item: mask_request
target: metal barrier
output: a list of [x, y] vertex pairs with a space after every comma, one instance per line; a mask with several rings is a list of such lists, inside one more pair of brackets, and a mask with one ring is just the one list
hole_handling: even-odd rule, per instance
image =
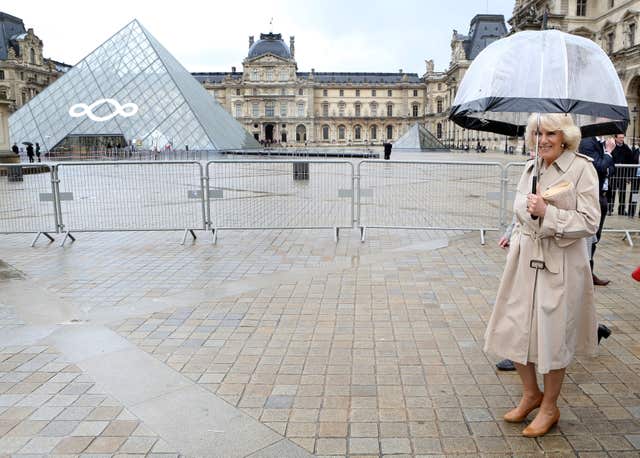
[[207, 218], [215, 240], [218, 229], [233, 229], [334, 228], [336, 241], [341, 228], [352, 228], [354, 220], [354, 168], [351, 163], [342, 161], [212, 161], [207, 163], [208, 198], [207, 203]]
[[[360, 161], [355, 171], [352, 161], [252, 160], [207, 161], [205, 170], [199, 161], [155, 161], [69, 162], [55, 165], [41, 164], [0, 165], [0, 233], [36, 233], [32, 246], [42, 234], [53, 240], [49, 233], [64, 233], [63, 245], [73, 232], [90, 231], [169, 231], [184, 230], [183, 244], [190, 233], [195, 239], [195, 229], [212, 231], [214, 243], [220, 229], [287, 229], [332, 228], [337, 241], [340, 228], [359, 227], [364, 241], [367, 228], [395, 228], [461, 230], [479, 230], [483, 244], [486, 230], [498, 230], [511, 222], [513, 201], [524, 163], [510, 163], [505, 166], [493, 162], [429, 161]], [[606, 217], [604, 231], [623, 233], [632, 246], [631, 233], [640, 233], [640, 209], [638, 205], [640, 186], [640, 165], [619, 165], [609, 181], [610, 216]]]
[[631, 233], [640, 233], [640, 208], [638, 208], [640, 188], [640, 165], [622, 164], [616, 164], [614, 175], [608, 178], [608, 189], [605, 194], [608, 202], [608, 215], [605, 221], [603, 230], [609, 232], [617, 232], [624, 233], [627, 240], [632, 245]]
[[51, 166], [44, 164], [1, 164], [0, 169], [3, 173], [0, 180], [0, 233], [35, 233], [36, 235], [32, 242], [32, 247], [36, 242], [39, 236], [43, 234], [52, 241], [50, 234], [57, 232], [58, 222], [56, 208], [55, 190], [52, 181]]
[[71, 232], [92, 231], [144, 231], [185, 230], [184, 241], [189, 231], [194, 238], [193, 229], [206, 229], [203, 170], [200, 162], [190, 161], [160, 162], [119, 162], [80, 162], [57, 164], [54, 169], [54, 176], [58, 186], [59, 231], [65, 233], [64, 242]]
[[503, 223], [501, 214], [503, 166], [499, 163], [475, 162], [433, 162], [363, 161], [358, 164], [358, 216], [357, 220], [361, 231], [361, 240], [365, 238], [366, 228], [394, 228], [480, 230], [482, 244], [486, 230], [499, 230]]
[[519, 181], [524, 170], [525, 162], [517, 162], [513, 163], [509, 163], [505, 165], [504, 174], [504, 190], [503, 195], [504, 221], [506, 225], [512, 224], [513, 216], [513, 206]]

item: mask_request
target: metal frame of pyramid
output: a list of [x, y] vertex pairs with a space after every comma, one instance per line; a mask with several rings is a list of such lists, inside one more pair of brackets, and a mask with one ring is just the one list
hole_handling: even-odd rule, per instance
[[197, 81], [137, 20], [133, 20], [83, 59], [65, 74], [9, 117], [10, 137], [12, 142], [39, 142], [46, 152], [70, 135], [120, 135], [148, 149], [169, 143], [180, 149], [187, 145], [193, 150], [213, 150], [254, 148], [259, 146], [255, 140]]
[[393, 149], [397, 150], [415, 151], [448, 150], [430, 131], [416, 122], [410, 129], [397, 140], [393, 143]]

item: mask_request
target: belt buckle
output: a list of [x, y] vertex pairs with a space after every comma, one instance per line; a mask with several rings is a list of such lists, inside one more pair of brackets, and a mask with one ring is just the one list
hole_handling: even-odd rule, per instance
[[545, 267], [545, 263], [543, 262], [545, 261], [532, 259], [531, 261], [530, 259], [530, 267], [536, 269], [544, 269]]

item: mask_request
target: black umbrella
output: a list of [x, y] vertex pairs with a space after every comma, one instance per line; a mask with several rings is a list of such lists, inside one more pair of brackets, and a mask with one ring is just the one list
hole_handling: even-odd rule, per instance
[[30, 146], [34, 144], [31, 142], [26, 141], [21, 143], [24, 145], [29, 146]]

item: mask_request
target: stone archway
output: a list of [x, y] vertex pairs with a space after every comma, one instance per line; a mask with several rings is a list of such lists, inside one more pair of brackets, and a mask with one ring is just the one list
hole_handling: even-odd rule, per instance
[[274, 125], [272, 124], [266, 124], [265, 127], [265, 140], [267, 141], [271, 141], [271, 143], [274, 139]]
[[305, 142], [307, 141], [306, 128], [303, 124], [301, 124], [296, 127], [296, 142], [301, 143]]
[[628, 144], [639, 145], [638, 137], [640, 137], [640, 127], [638, 124], [640, 120], [640, 75], [634, 75], [626, 86], [626, 90], [625, 92], [630, 113], [630, 123], [627, 132], [627, 137], [631, 137], [631, 141], [627, 140]]

